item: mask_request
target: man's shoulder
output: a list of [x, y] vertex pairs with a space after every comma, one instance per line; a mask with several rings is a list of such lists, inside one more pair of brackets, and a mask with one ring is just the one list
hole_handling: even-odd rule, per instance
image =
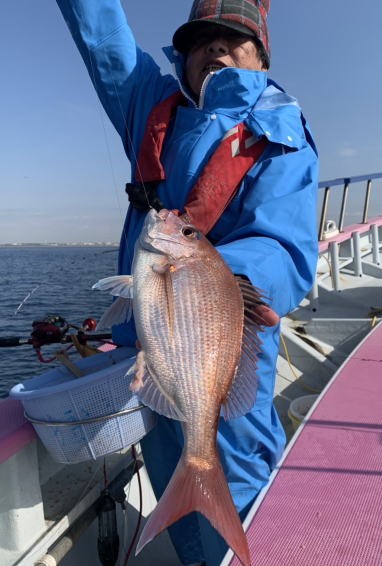
[[293, 149], [301, 149], [306, 143], [305, 124], [299, 104], [296, 98], [286, 93], [281, 87], [271, 80], [268, 80], [268, 84], [251, 111], [246, 122], [250, 129], [258, 136], [265, 136], [270, 142], [282, 144]]

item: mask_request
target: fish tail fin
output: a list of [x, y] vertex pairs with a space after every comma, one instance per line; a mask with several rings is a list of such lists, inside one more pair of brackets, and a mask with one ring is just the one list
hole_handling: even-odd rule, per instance
[[250, 555], [247, 540], [238, 514], [233, 502], [220, 462], [213, 466], [208, 466], [204, 469], [185, 462], [181, 459], [166, 489], [143, 529], [136, 550], [137, 555], [144, 546], [154, 539], [157, 535], [179, 519], [193, 511], [198, 511], [205, 516], [236, 554], [244, 566], [251, 566]]

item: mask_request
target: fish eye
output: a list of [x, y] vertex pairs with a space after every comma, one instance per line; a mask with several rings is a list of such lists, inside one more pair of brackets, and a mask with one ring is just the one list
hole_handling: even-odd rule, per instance
[[182, 235], [188, 238], [194, 238], [196, 235], [197, 237], [198, 232], [194, 227], [190, 226], [186, 226], [182, 228]]

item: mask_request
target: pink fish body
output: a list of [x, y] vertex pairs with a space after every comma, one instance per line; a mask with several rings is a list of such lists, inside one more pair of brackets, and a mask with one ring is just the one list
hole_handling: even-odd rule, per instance
[[218, 423], [221, 412], [228, 419], [247, 413], [254, 404], [256, 393], [255, 363], [258, 346], [256, 317], [250, 316], [251, 306], [259, 305], [259, 295], [249, 282], [242, 282], [241, 286], [218, 252], [196, 228], [187, 224], [174, 213], [164, 210], [158, 213], [150, 210], [136, 246], [131, 278], [124, 276], [108, 278], [100, 281], [97, 288], [112, 289], [113, 294], [132, 298], [137, 334], [142, 348], [137, 357], [135, 376], [131, 387], [149, 407], [161, 414], [181, 421], [184, 435], [183, 452], [172, 478], [144, 528], [137, 547], [137, 553], [160, 532], [182, 517], [193, 511], [199, 511], [210, 521], [245, 566], [251, 566], [250, 554], [239, 516], [232, 500], [218, 455], [216, 442]]

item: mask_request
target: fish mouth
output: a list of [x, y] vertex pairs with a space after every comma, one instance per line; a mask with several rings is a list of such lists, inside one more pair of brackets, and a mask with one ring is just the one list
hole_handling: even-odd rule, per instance
[[[146, 250], [159, 255], [163, 255], [162, 245], [157, 246], [159, 242], [166, 244], [176, 245], [177, 248], [184, 249], [184, 258], [189, 254], [185, 251], [187, 247], [187, 241], [179, 238], [180, 232], [179, 222], [183, 226], [187, 225], [179, 219], [179, 216], [170, 210], [164, 209], [158, 212], [153, 209], [146, 215], [145, 227], [142, 231], [139, 238], [139, 243], [142, 248]], [[169, 258], [175, 259], [169, 250], [165, 250]], [[158, 230], [158, 225], [166, 225], [163, 229]]]
[[147, 249], [158, 252], [152, 247], [151, 243], [155, 240], [172, 240], [171, 236], [164, 234], [161, 236], [157, 229], [158, 223], [165, 223], [173, 214], [171, 210], [165, 209], [161, 209], [159, 212], [154, 209], [150, 209], [146, 217], [144, 225], [144, 229], [142, 231], [139, 239], [142, 246]]
[[153, 209], [151, 216], [155, 218], [158, 217], [165, 222], [169, 215], [170, 215], [171, 211], [167, 209], [162, 209], [158, 212], [157, 212]]

